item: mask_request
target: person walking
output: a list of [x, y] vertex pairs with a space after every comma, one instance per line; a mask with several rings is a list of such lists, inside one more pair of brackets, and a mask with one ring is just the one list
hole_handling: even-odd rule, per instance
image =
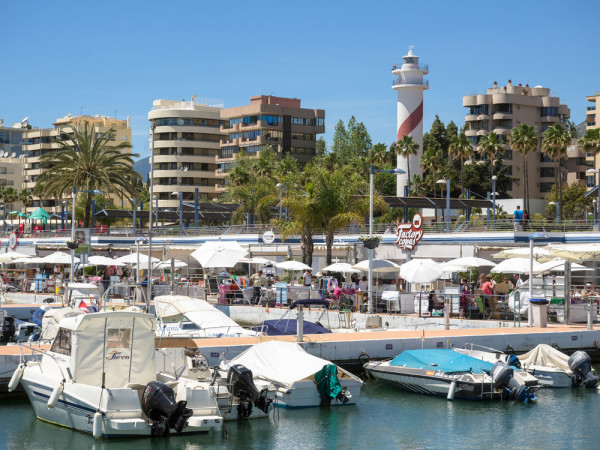
[[304, 272], [303, 277], [303, 285], [306, 287], [311, 287], [312, 285], [312, 276], [311, 269], [308, 269]]
[[514, 231], [522, 231], [522, 226], [521, 226], [523, 218], [523, 212], [520, 208], [520, 205], [517, 205], [515, 210], [513, 214], [514, 214]]
[[251, 301], [254, 304], [258, 304], [260, 300], [261, 296], [262, 276], [263, 272], [264, 271], [260, 270], [250, 278], [250, 283], [253, 287], [253, 295]]

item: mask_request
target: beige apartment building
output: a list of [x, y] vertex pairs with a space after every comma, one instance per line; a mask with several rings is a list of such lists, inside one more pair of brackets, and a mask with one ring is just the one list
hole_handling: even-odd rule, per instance
[[[13, 188], [18, 191], [22, 190], [23, 178], [23, 169], [24, 165], [23, 156], [23, 133], [27, 130], [28, 122], [27, 117], [23, 121], [13, 124], [12, 127], [5, 126], [3, 119], [0, 119], [0, 185]], [[12, 209], [20, 209], [22, 205], [16, 202], [11, 205]]]
[[158, 208], [179, 209], [179, 197], [181, 191], [185, 203], [194, 203], [196, 189], [198, 189], [199, 200], [203, 201], [215, 199], [219, 195], [217, 185], [223, 182], [215, 176], [217, 167], [215, 160], [219, 150], [220, 142], [223, 137], [221, 130], [222, 121], [220, 117], [222, 106], [215, 101], [204, 100], [196, 103], [195, 96], [189, 101], [154, 100], [153, 109], [147, 114], [154, 130], [154, 166], [153, 170], [154, 188], [154, 195], [158, 197]]
[[[218, 165], [217, 176], [223, 180], [228, 177], [228, 173], [234, 165], [239, 151], [243, 149], [250, 155], [259, 156], [261, 151], [270, 146], [279, 158], [289, 154], [293, 157], [302, 165], [311, 160], [316, 154], [316, 136], [325, 132], [325, 110], [301, 108], [301, 99], [278, 97], [267, 95], [251, 96], [249, 105], [223, 109], [220, 114], [224, 122], [221, 130], [225, 135], [220, 146], [220, 152], [216, 161]], [[220, 190], [225, 191], [226, 187], [222, 183]]]
[[[593, 105], [587, 106], [586, 111], [585, 130], [600, 128], [600, 109], [597, 108], [600, 101], [600, 92], [596, 92], [592, 95], [585, 98]], [[600, 155], [591, 153], [586, 154], [589, 165], [597, 170], [600, 169]], [[588, 174], [587, 181], [587, 186], [590, 188], [596, 186], [596, 176]]]
[[[528, 183], [530, 198], [543, 198], [551, 189], [555, 179], [555, 162], [541, 153], [541, 136], [546, 129], [556, 123], [561, 123], [570, 118], [570, 110], [566, 105], [560, 104], [560, 99], [550, 95], [550, 89], [540, 86], [531, 87], [520, 84], [514, 86], [510, 79], [506, 86], [500, 86], [495, 82], [493, 88], [488, 88], [485, 94], [463, 96], [463, 106], [469, 109], [464, 121], [469, 124], [469, 129], [466, 133], [476, 151], [480, 139], [493, 131], [506, 140], [512, 129], [523, 123], [534, 126], [540, 137], [539, 148], [527, 155], [529, 179], [524, 181], [524, 156], [510, 148], [509, 143], [505, 144], [504, 164], [508, 167], [509, 174], [517, 179], [507, 193], [514, 198], [524, 198], [524, 183]], [[567, 167], [562, 165], [559, 176], [567, 180]], [[583, 161], [573, 160], [578, 163]]]
[[[100, 115], [94, 116], [81, 115], [76, 117], [69, 114], [63, 118], [57, 119], [53, 128], [46, 129], [34, 128], [25, 131], [23, 134], [24, 172], [23, 188], [33, 192], [38, 177], [43, 171], [40, 166], [40, 158], [43, 154], [60, 149], [56, 139], [59, 135], [72, 133], [73, 128], [83, 130], [86, 125], [93, 127], [95, 133], [99, 134], [114, 129], [114, 139], [109, 141], [108, 145], [117, 145], [123, 142], [131, 142], [131, 131], [129, 118], [123, 120]], [[43, 207], [49, 212], [59, 212], [61, 203], [55, 199], [47, 199], [34, 196], [33, 204], [27, 210], [33, 210], [39, 207]], [[122, 203], [126, 203], [128, 199], [114, 199]]]

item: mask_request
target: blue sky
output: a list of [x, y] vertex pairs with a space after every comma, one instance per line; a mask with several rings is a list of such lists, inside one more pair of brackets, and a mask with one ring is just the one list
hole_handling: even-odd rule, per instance
[[570, 107], [572, 120], [578, 123], [585, 118], [586, 96], [600, 90], [597, 18], [600, 11], [599, 1], [525, 1], [521, 2], [459, 1], [385, 1], [223, 2], [183, 1], [23, 2], [0, 0], [1, 28], [0, 117], [10, 124], [28, 116], [33, 126], [46, 127], [67, 113], [132, 117], [134, 151], [148, 156], [148, 112], [155, 98], [188, 99], [193, 95], [222, 100], [226, 107], [248, 104], [250, 95], [266, 94], [301, 98], [304, 107], [325, 109], [328, 143], [338, 119], [346, 121], [353, 115], [366, 124], [374, 142], [393, 142], [396, 124], [396, 94], [391, 88], [391, 68], [414, 44], [414, 51], [430, 68], [430, 89], [425, 92], [424, 125], [428, 129], [437, 113], [446, 124], [452, 119], [460, 126], [465, 121], [461, 96], [490, 87], [494, 81], [548, 86]]

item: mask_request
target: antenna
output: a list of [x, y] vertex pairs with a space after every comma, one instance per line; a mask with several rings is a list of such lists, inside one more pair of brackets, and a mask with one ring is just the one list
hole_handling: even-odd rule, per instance
[[12, 153], [11, 154], [11, 158], [15, 158], [16, 157], [16, 153], [14, 152]]
[[188, 171], [188, 167], [186, 165], [183, 169], [183, 171], [187, 172]]

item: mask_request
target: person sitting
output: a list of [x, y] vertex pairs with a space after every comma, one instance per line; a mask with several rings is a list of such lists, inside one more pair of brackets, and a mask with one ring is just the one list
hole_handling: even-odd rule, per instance
[[361, 281], [359, 283], [359, 287], [358, 285], [359, 290], [363, 292], [367, 292], [368, 290], [368, 283], [367, 276], [363, 276]]
[[598, 292], [593, 290], [592, 285], [591, 283], [587, 283], [584, 289], [580, 292], [581, 298], [586, 298], [592, 296], [597, 296], [598, 294]]

